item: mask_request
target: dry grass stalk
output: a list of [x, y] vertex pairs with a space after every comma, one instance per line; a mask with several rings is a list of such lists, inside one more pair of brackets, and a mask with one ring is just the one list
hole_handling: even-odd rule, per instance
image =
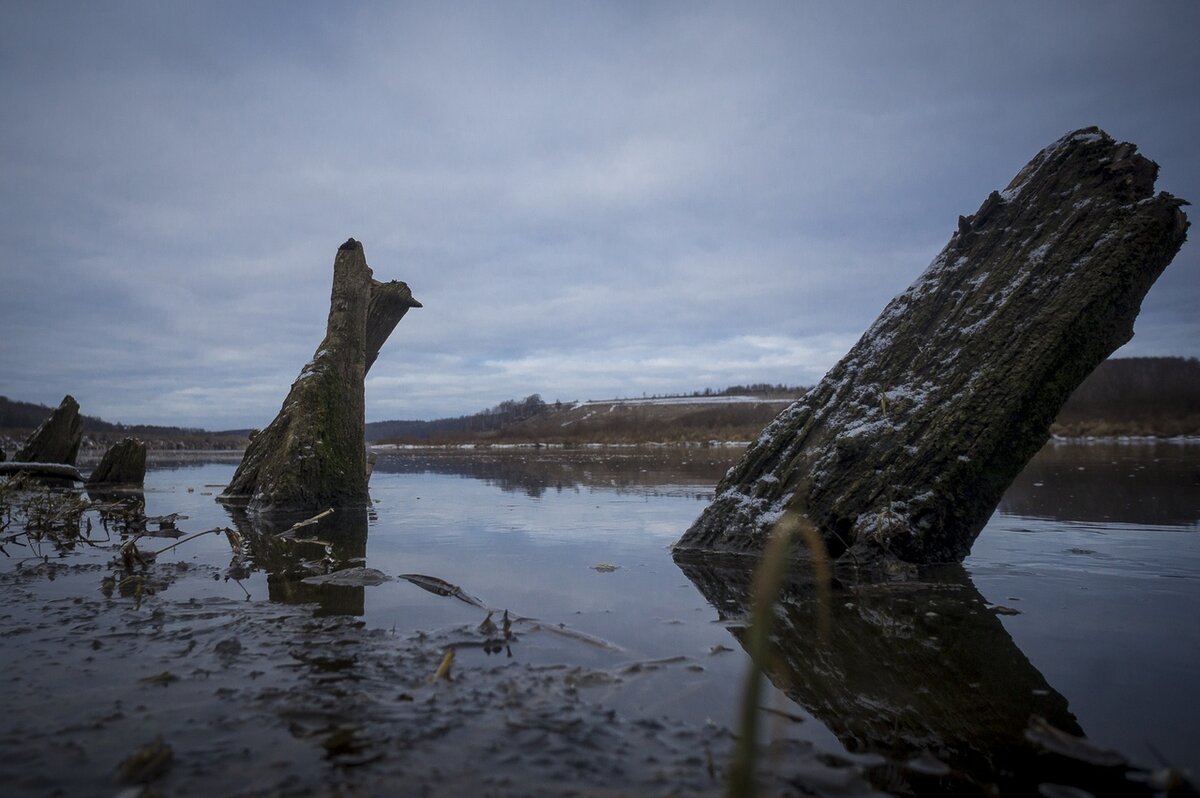
[[732, 798], [750, 798], [756, 794], [755, 766], [758, 755], [758, 728], [763, 672], [769, 667], [771, 639], [774, 623], [774, 609], [781, 595], [792, 558], [793, 541], [798, 536], [806, 546], [816, 585], [818, 605], [818, 633], [822, 641], [827, 640], [830, 630], [830, 613], [832, 568], [827, 550], [817, 529], [807, 518], [790, 508], [774, 526], [752, 581], [751, 612], [746, 637], [746, 648], [752, 659], [744, 684], [739, 716], [739, 735], [730, 770], [728, 793]]

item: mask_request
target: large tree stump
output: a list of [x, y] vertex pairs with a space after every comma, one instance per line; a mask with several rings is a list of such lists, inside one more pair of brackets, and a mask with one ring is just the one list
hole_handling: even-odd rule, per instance
[[21, 448], [15, 454], [12, 460], [20, 462], [31, 462], [54, 463], [74, 465], [82, 439], [83, 422], [79, 412], [79, 404], [72, 396], [66, 395], [60, 404], [40, 426], [32, 433]]
[[143, 486], [145, 477], [146, 467], [147, 447], [145, 443], [135, 438], [125, 438], [107, 450], [100, 462], [87, 479], [88, 488], [111, 486]]
[[1153, 192], [1158, 166], [1095, 127], [1073, 132], [1040, 152], [1002, 192], [991, 193], [974, 216], [962, 218], [948, 245], [907, 291], [893, 300], [862, 338], [816, 387], [772, 422], [717, 488], [717, 497], [675, 546], [677, 557], [716, 551], [758, 553], [771, 527], [791, 509], [819, 528], [829, 554], [858, 562], [895, 559], [916, 563], [962, 561], [1011, 481], [1049, 437], [1049, 426], [1072, 391], [1110, 353], [1129, 340], [1143, 297], [1185, 240], [1188, 223], [1178, 198]]
[[246, 503], [252, 510], [309, 510], [360, 505], [368, 503], [364, 405], [364, 377], [389, 334], [410, 307], [420, 307], [405, 282], [393, 281], [385, 284], [374, 280], [360, 243], [350, 238], [336, 254], [327, 334], [310, 362], [304, 366], [272, 424], [253, 436], [234, 477], [221, 498]]

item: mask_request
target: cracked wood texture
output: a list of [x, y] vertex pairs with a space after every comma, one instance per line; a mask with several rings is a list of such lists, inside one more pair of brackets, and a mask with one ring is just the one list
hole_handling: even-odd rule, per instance
[[774, 420], [718, 486], [715, 499], [674, 547], [677, 559], [704, 557], [714, 552], [759, 554], [772, 526], [789, 511], [805, 516], [818, 528], [830, 556], [845, 563], [900, 564], [962, 561], [1012, 480], [1049, 437], [1049, 427], [1069, 395], [1098, 364], [1129, 339], [1144, 296], [1184, 242], [1188, 225], [1180, 199], [1154, 190], [1158, 167], [1129, 143], [1118, 143], [1096, 127], [1071, 133], [1040, 152], [1002, 192], [992, 192], [973, 216], [961, 218], [950, 242], [909, 289], [894, 299], [846, 356], [813, 389]]
[[420, 306], [405, 283], [397, 281], [384, 283], [374, 280], [360, 243], [351, 238], [336, 253], [326, 336], [293, 385], [276, 418], [266, 428], [254, 435], [233, 478], [221, 497], [228, 502], [246, 503], [251, 510], [314, 510], [365, 505], [369, 502], [365, 430], [364, 379], [384, 342], [409, 308]]

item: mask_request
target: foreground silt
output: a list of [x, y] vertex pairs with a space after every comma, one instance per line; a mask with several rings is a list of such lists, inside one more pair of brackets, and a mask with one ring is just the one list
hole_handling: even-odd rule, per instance
[[853, 562], [903, 561], [917, 563], [962, 561], [1010, 482], [1049, 437], [1049, 426], [1072, 391], [1107, 356], [1130, 339], [1142, 299], [1185, 240], [1188, 222], [1178, 198], [1154, 191], [1157, 165], [1095, 127], [1073, 132], [1040, 152], [1002, 192], [992, 192], [974, 216], [960, 217], [957, 232], [921, 277], [890, 303], [862, 338], [816, 387], [772, 422], [718, 486], [716, 498], [674, 547], [678, 558], [717, 552], [758, 553], [777, 520], [792, 510], [816, 525], [831, 557]]

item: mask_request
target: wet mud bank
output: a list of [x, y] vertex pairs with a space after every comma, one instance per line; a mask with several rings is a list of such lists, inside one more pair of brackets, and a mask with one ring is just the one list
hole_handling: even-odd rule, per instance
[[[348, 585], [328, 584], [295, 573], [270, 581], [271, 602], [252, 578], [244, 596], [233, 579], [245, 579], [254, 561], [235, 561], [231, 570], [212, 557], [151, 561], [144, 568], [123, 558], [119, 534], [102, 544], [40, 558], [11, 558], [0, 565], [0, 668], [5, 684], [5, 712], [0, 724], [0, 777], [8, 795], [263, 795], [599, 795], [719, 795], [735, 734], [723, 726], [627, 714], [607, 706], [604, 697], [647, 677], [681, 680], [704, 665], [698, 656], [638, 662], [620, 649], [548, 620], [506, 622], [480, 608], [479, 623], [421, 630], [371, 628], [352, 611], [370, 580]], [[849, 762], [831, 762], [807, 742], [777, 739], [771, 787], [778, 794], [872, 795]], [[146, 551], [170, 542], [142, 537], [139, 542]], [[286, 585], [306, 584], [307, 593], [288, 593]], [[334, 571], [355, 567], [339, 559]]]
[[[423, 452], [380, 459], [372, 481], [372, 508], [271, 522], [215, 503], [234, 462], [151, 462], [144, 490], [42, 494], [21, 513], [0, 516], [0, 676], [6, 688], [0, 723], [0, 774], [6, 795], [718, 795], [727, 791], [748, 665], [751, 572], [727, 562], [674, 563], [669, 545], [701, 509], [728, 463], [714, 450], [666, 452], [510, 453], [434, 458]], [[1188, 652], [1195, 649], [1200, 553], [1194, 504], [1195, 446], [1049, 447], [1011, 490], [966, 566], [902, 582], [838, 580], [823, 590], [799, 569], [780, 590], [758, 713], [762, 794], [895, 795], [1033, 794], [1190, 794], [1179, 769], [1195, 768], [1194, 691]]]

